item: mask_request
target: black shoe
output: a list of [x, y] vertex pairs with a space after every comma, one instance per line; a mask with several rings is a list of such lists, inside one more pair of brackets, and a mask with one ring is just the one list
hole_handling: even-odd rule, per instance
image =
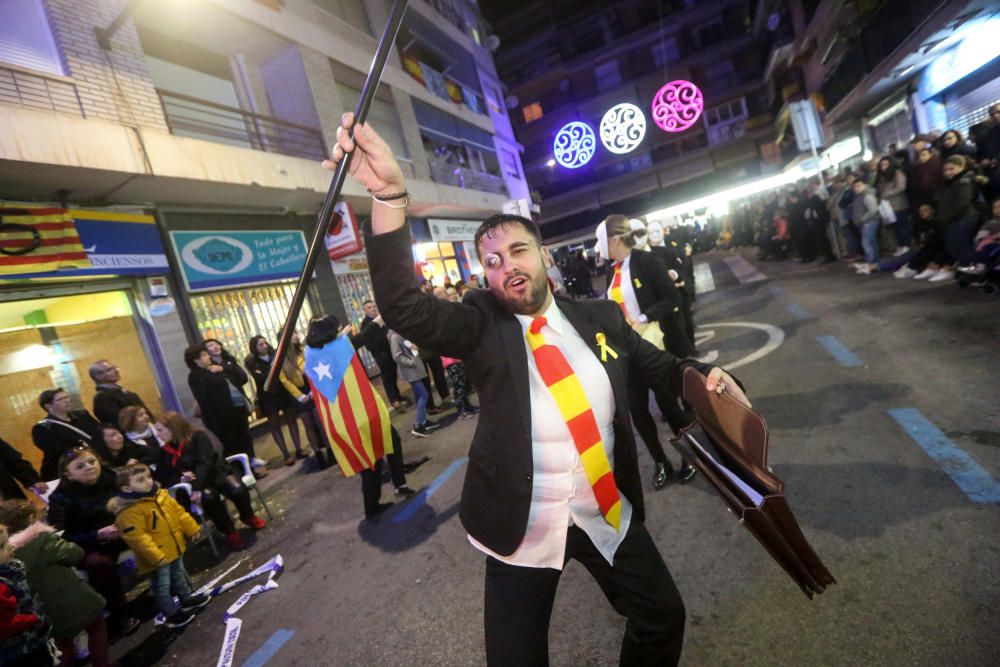
[[672, 472], [672, 468], [668, 468], [666, 464], [660, 463], [656, 463], [656, 473], [654, 477], [654, 489], [658, 490], [663, 488], [667, 483]]
[[680, 482], [685, 483], [694, 478], [697, 473], [697, 469], [685, 462], [681, 467], [678, 474], [678, 478]]
[[370, 512], [366, 512], [365, 519], [371, 521], [377, 521], [380, 515], [390, 508], [394, 503], [379, 503], [375, 509]]
[[182, 602], [180, 609], [186, 612], [191, 612], [202, 609], [210, 604], [211, 598], [206, 595], [192, 595]]
[[405, 485], [394, 488], [394, 495], [397, 497], [408, 497], [414, 495], [416, 492]]
[[440, 428], [440, 424], [429, 419], [426, 419], [422, 426], [429, 432]]
[[301, 450], [297, 450], [295, 454], [295, 458], [298, 460], [302, 460], [307, 458], [309, 454], [307, 454]]
[[194, 620], [195, 616], [192, 612], [181, 609], [165, 619], [164, 627], [172, 629], [180, 628], [185, 626]]
[[109, 628], [112, 640], [117, 640], [134, 634], [140, 628], [140, 620], [134, 617], [129, 617], [120, 620], [116, 623], [113, 623], [111, 628]]
[[414, 426], [411, 430], [411, 434], [412, 434], [418, 437], [424, 438], [429, 436], [430, 432], [423, 424], [418, 426]]

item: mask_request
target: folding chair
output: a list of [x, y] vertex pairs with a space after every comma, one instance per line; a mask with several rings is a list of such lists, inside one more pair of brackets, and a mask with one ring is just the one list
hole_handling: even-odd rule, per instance
[[242, 480], [245, 486], [256, 491], [257, 496], [260, 502], [267, 514], [269, 519], [273, 520], [273, 517], [259, 488], [257, 485], [257, 481], [253, 474], [248, 455], [243, 453], [226, 457], [226, 461], [230, 463], [237, 463], [242, 467], [243, 473]]
[[203, 509], [200, 503], [195, 503], [192, 497], [193, 490], [190, 483], [182, 482], [172, 486], [167, 489], [172, 498], [176, 499], [177, 492], [181, 490], [186, 492], [190, 501], [191, 514], [195, 516], [202, 527], [202, 532], [208, 540], [214, 556], [218, 557], [219, 553], [214, 540], [212, 527], [205, 518]]

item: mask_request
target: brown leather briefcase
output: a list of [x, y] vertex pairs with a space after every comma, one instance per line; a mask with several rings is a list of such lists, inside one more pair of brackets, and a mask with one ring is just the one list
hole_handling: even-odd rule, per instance
[[717, 491], [727, 506], [810, 598], [836, 582], [806, 540], [783, 494], [783, 482], [772, 473], [767, 463], [768, 433], [764, 418], [726, 393], [719, 395], [705, 389], [706, 377], [692, 367], [684, 370], [683, 396], [697, 414], [697, 421], [684, 429], [671, 443], [683, 456], [697, 468]]

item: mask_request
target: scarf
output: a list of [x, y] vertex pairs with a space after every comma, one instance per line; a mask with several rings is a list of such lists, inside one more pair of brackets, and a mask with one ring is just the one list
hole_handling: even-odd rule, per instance
[[171, 459], [171, 466], [176, 467], [179, 459], [183, 454], [185, 449], [189, 442], [190, 438], [183, 440], [175, 449], [173, 443], [164, 443], [162, 449], [167, 452]]
[[159, 441], [154, 432], [152, 425], [148, 424], [146, 429], [142, 432], [134, 432], [130, 431], [125, 434], [126, 438], [134, 442], [151, 438], [155, 441]]

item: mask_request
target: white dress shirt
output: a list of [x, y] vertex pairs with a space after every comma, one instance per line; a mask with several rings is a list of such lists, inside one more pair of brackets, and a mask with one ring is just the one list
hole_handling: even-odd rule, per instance
[[[505, 563], [528, 567], [563, 569], [568, 526], [575, 524], [583, 530], [607, 561], [612, 564], [615, 552], [622, 541], [630, 524], [632, 509], [627, 499], [620, 494], [622, 506], [620, 528], [617, 532], [605, 519], [601, 512], [574, 442], [557, 404], [541, 376], [526, 337], [532, 317], [516, 315], [524, 334], [524, 342], [528, 360], [533, 468], [532, 498], [525, 535], [518, 549], [511, 556], [500, 556], [469, 536], [469, 540], [477, 549]], [[614, 428], [615, 404], [610, 381], [601, 362], [553, 302], [544, 315], [548, 323], [541, 331], [546, 343], [555, 346], [561, 351], [579, 379], [595, 417], [609, 462], [614, 470]]]
[[[632, 253], [622, 261], [621, 268], [621, 282], [620, 287], [628, 317], [633, 322], [647, 323], [648, 319], [642, 312], [639, 306], [636, 296], [634, 286], [632, 282], [630, 268], [630, 261]], [[607, 298], [611, 300], [611, 288], [609, 285], [607, 294]]]

